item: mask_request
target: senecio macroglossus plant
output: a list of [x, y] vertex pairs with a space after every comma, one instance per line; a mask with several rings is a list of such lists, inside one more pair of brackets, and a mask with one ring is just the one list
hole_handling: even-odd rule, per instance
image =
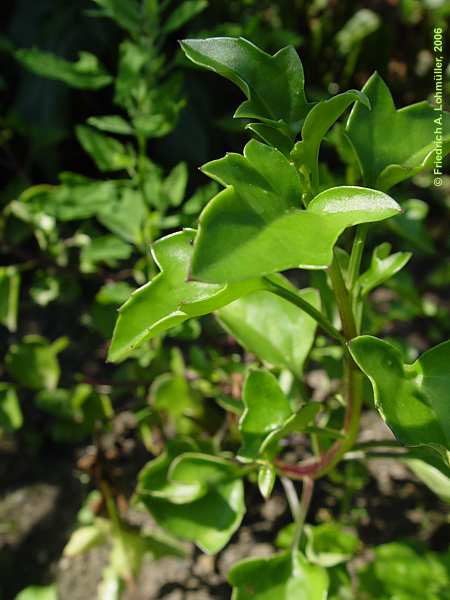
[[[257, 483], [263, 497], [268, 498], [278, 477], [283, 484], [295, 522], [283, 532], [282, 551], [268, 558], [249, 558], [233, 566], [228, 575], [235, 600], [291, 599], [316, 600], [334, 597], [331, 590], [336, 565], [349, 559], [348, 553], [324, 554], [319, 551], [321, 529], [304, 525], [316, 481], [330, 473], [340, 461], [365, 458], [370, 444], [358, 444], [362, 403], [372, 397], [376, 408], [395, 436], [399, 460], [449, 473], [450, 451], [450, 341], [445, 341], [422, 354], [411, 364], [405, 364], [397, 345], [364, 333], [369, 293], [401, 270], [413, 256], [408, 252], [392, 252], [389, 242], [375, 246], [366, 271], [361, 270], [367, 234], [372, 226], [382, 233], [387, 221], [403, 211], [390, 189], [430, 166], [433, 159], [433, 107], [424, 101], [397, 110], [385, 81], [375, 72], [360, 91], [350, 90], [318, 102], [310, 102], [305, 95], [303, 65], [293, 47], [286, 47], [271, 56], [243, 38], [222, 38], [182, 40], [182, 51], [194, 64], [219, 74], [238, 86], [246, 98], [233, 115], [245, 120], [250, 139], [240, 154], [231, 152], [202, 166], [203, 173], [224, 187], [201, 212], [197, 229], [186, 229], [161, 238], [153, 244], [153, 258], [160, 272], [135, 292], [121, 307], [109, 352], [109, 361], [124, 360], [138, 345], [191, 318], [214, 313], [222, 325], [244, 347], [272, 367], [249, 370], [243, 387], [241, 404], [233, 408], [239, 415], [240, 447], [235, 455], [215, 444], [179, 436], [169, 442], [163, 454], [143, 467], [135, 496], [163, 529], [213, 555], [223, 548], [240, 525], [245, 513], [244, 479]], [[337, 407], [309, 399], [303, 373], [318, 331], [337, 351], [343, 364]], [[340, 117], [349, 112], [342, 140], [352, 165], [345, 185], [330, 186], [319, 161], [321, 143]], [[284, 442], [296, 432], [310, 440], [311, 453], [296, 464], [283, 457]], [[311, 276], [312, 287], [300, 290], [281, 272], [301, 269]], [[450, 147], [450, 115], [444, 112], [442, 123], [447, 152]], [[273, 373], [290, 372], [292, 385], [286, 386]], [[296, 482], [301, 482], [301, 497], [296, 496]]]

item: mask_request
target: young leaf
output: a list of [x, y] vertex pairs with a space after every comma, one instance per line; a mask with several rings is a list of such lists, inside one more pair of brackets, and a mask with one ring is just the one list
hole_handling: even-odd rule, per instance
[[92, 126], [102, 131], [106, 131], [112, 133], [127, 135], [133, 135], [133, 129], [127, 121], [122, 117], [118, 115], [105, 115], [107, 116], [94, 117], [90, 117], [87, 119], [87, 123]]
[[374, 73], [363, 87], [363, 91], [369, 99], [371, 107], [370, 111], [360, 103], [354, 106], [347, 124], [347, 132], [356, 152], [366, 184], [382, 190], [387, 190], [397, 183], [416, 174], [431, 162], [435, 151], [434, 128], [441, 128], [444, 156], [450, 149], [450, 113], [435, 111], [431, 105], [424, 101], [396, 110], [389, 88], [378, 74]]
[[369, 377], [373, 387], [376, 406], [387, 423], [401, 443], [407, 446], [428, 446], [441, 453], [446, 462], [450, 463], [450, 373], [449, 369], [450, 359], [450, 341], [445, 342], [427, 351], [411, 365], [403, 363], [399, 351], [388, 343], [371, 336], [361, 336], [351, 341], [349, 345], [350, 351], [354, 359], [363, 372]]
[[11, 345], [5, 359], [5, 364], [8, 371], [15, 380], [26, 387], [39, 390], [43, 388], [50, 390], [55, 390], [60, 376], [60, 369], [56, 354], [62, 350], [58, 346], [57, 342], [67, 341], [64, 337], [50, 345], [46, 339], [36, 335], [30, 335], [24, 337], [21, 343]]
[[141, 6], [137, 0], [92, 0], [95, 2], [101, 7], [101, 14], [114, 20], [119, 25], [131, 33], [137, 34], [141, 29], [141, 19], [142, 21]]
[[328, 522], [315, 526], [305, 525], [306, 543], [305, 553], [307, 558], [312, 562], [327, 568], [338, 564], [350, 560], [357, 551], [359, 546], [359, 539], [347, 531], [338, 522]]
[[0, 324], [5, 326], [10, 331], [16, 331], [17, 325], [17, 321], [20, 285], [20, 274], [16, 267], [12, 266], [7, 267], [0, 267]]
[[[240, 475], [240, 469], [234, 464], [219, 458], [198, 454], [185, 454], [176, 459], [169, 470], [169, 455], [164, 459], [156, 459], [161, 464], [151, 472], [146, 466], [140, 475], [137, 493], [139, 499], [150, 512], [160, 526], [167, 530], [175, 536], [192, 541], [206, 553], [213, 554], [221, 550], [239, 526], [245, 512], [243, 485]], [[187, 495], [184, 502], [176, 492], [177, 487], [193, 490], [192, 496]], [[160, 491], [171, 489], [173, 494], [157, 497], [158, 487]], [[169, 489], [167, 485], [167, 477], [169, 477]]]
[[208, 0], [186, 0], [174, 9], [162, 25], [162, 31], [167, 34], [177, 30], [182, 27], [208, 6]]
[[303, 152], [305, 163], [312, 175], [312, 182], [315, 190], [319, 185], [319, 166], [318, 162], [320, 145], [322, 140], [330, 128], [352, 103], [361, 103], [368, 109], [370, 109], [370, 104], [365, 94], [356, 90], [350, 90], [323, 101], [317, 103], [310, 111], [306, 117], [301, 131]]
[[261, 465], [258, 471], [258, 487], [262, 495], [265, 499], [269, 498], [272, 492], [276, 479], [276, 471], [272, 464], [266, 463]]
[[146, 219], [149, 214], [141, 193], [136, 190], [125, 188], [118, 194], [112, 197], [107, 205], [101, 208], [97, 213], [98, 221], [113, 233], [131, 243], [138, 244], [142, 242], [142, 230]]
[[381, 192], [364, 188], [346, 186], [328, 189], [314, 198], [305, 210], [300, 210], [301, 185], [297, 170], [280, 151], [253, 140], [245, 146], [244, 155], [228, 154], [225, 158], [206, 164], [203, 170], [228, 188], [217, 195], [202, 212], [192, 263], [192, 275], [200, 280], [218, 283], [237, 281], [268, 274], [290, 268], [324, 268], [331, 263], [333, 247], [338, 237], [346, 228], [359, 223], [379, 221], [399, 213], [401, 209], [393, 199]]
[[369, 269], [360, 276], [357, 283], [361, 290], [363, 296], [367, 295], [371, 290], [385, 282], [402, 269], [407, 263], [413, 254], [409, 252], [399, 252], [394, 254], [390, 254], [391, 245], [386, 242], [378, 246], [374, 249]]
[[313, 422], [320, 409], [320, 403], [309, 403], [299, 409], [297, 413], [291, 415], [281, 426], [270, 433], [264, 440], [260, 447], [260, 453], [272, 456], [276, 453], [278, 442], [283, 438], [287, 436], [291, 433], [303, 431]]
[[239, 459], [252, 460], [258, 457], [260, 446], [269, 433], [279, 428], [292, 413], [289, 401], [282, 391], [276, 379], [270, 372], [262, 370], [249, 371], [243, 390], [243, 399], [245, 410], [239, 422], [239, 427], [242, 439], [242, 445], [238, 453]]
[[231, 81], [241, 89], [248, 99], [236, 110], [235, 117], [256, 118], [283, 129], [293, 137], [300, 130], [301, 122], [309, 108], [304, 91], [304, 76], [302, 64], [294, 48], [289, 46], [271, 56], [243, 38], [224, 38], [198, 40], [190, 39], [181, 42], [182, 48], [188, 58], [199, 65], [215, 72]]
[[188, 173], [186, 163], [181, 162], [172, 169], [169, 174], [163, 182], [161, 191], [167, 199], [168, 201], [165, 205], [179, 206], [183, 200], [188, 179]]
[[281, 553], [268, 558], [247, 559], [233, 566], [229, 572], [228, 579], [233, 586], [233, 600], [270, 600], [279, 599], [312, 600], [324, 600], [327, 596], [329, 582], [326, 570], [319, 566], [310, 564], [299, 552], [295, 551], [291, 553]]
[[[287, 368], [298, 375], [302, 374], [304, 364], [313, 343], [316, 329], [316, 322], [302, 310], [286, 300], [266, 291], [258, 291], [249, 294], [220, 309], [216, 313], [220, 322], [236, 339], [247, 350], [254, 353], [261, 359], [275, 366]], [[285, 279], [280, 277], [280, 282], [297, 293], [315, 308], [319, 308], [320, 302], [317, 291], [312, 289], [306, 289], [298, 291]], [[260, 327], [263, 322], [265, 327]]]
[[262, 281], [248, 281], [241, 284], [224, 286], [205, 284], [193, 281], [187, 281], [193, 248], [192, 243], [194, 233], [191, 229], [164, 237], [155, 243], [152, 250], [155, 261], [161, 271], [152, 281], [135, 291], [127, 302], [121, 307], [109, 351], [108, 359], [114, 362], [123, 359], [141, 343], [190, 318], [211, 312], [245, 294], [263, 287]]
[[83, 246], [80, 254], [81, 270], [84, 272], [90, 272], [95, 271], [97, 263], [104, 263], [111, 267], [115, 267], [118, 261], [126, 259], [130, 257], [133, 251], [133, 247], [119, 238], [113, 235], [104, 235], [91, 239], [88, 245]]
[[92, 548], [106, 543], [111, 532], [110, 522], [105, 519], [97, 518], [93, 524], [88, 526], [80, 527], [73, 532], [63, 551], [64, 556], [71, 557], [87, 552]]
[[89, 127], [79, 125], [76, 129], [77, 138], [84, 149], [92, 158], [101, 171], [114, 171], [127, 169], [133, 165], [134, 160], [132, 156], [127, 152], [125, 147], [117, 140], [102, 134]]
[[83, 89], [99, 89], [111, 83], [113, 79], [99, 62], [96, 56], [87, 52], [80, 52], [78, 60], [74, 62], [67, 61], [48, 52], [36, 49], [20, 49], [15, 51], [14, 55], [21, 64], [38, 75], [52, 79], [60, 80], [73, 87]]

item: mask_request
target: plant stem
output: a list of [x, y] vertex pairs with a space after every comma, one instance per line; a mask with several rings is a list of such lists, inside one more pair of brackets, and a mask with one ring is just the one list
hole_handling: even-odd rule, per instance
[[335, 254], [333, 261], [328, 270], [335, 295], [338, 308], [342, 324], [342, 330], [347, 341], [357, 336], [355, 321], [352, 308], [352, 303], [350, 295], [345, 283], [342, 273]]
[[342, 345], [346, 345], [346, 339], [322, 314], [322, 313], [296, 293], [276, 283], [267, 277], [263, 277], [267, 290], [281, 297], [295, 305], [311, 316], [326, 333], [338, 341]]
[[368, 224], [362, 224], [357, 226], [352, 248], [349, 265], [348, 274], [348, 289], [353, 290], [354, 287], [359, 274], [361, 262], [368, 230]]

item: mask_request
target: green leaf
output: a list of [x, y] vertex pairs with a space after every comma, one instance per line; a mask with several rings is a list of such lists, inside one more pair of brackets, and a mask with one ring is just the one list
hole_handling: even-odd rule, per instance
[[142, 232], [148, 213], [148, 212], [141, 193], [135, 190], [128, 188], [124, 188], [118, 195], [111, 197], [109, 204], [101, 207], [97, 214], [98, 221], [112, 232], [126, 241], [136, 244], [142, 243]]
[[164, 237], [155, 243], [152, 250], [154, 259], [161, 271], [152, 281], [135, 291], [127, 302], [121, 307], [109, 351], [108, 360], [115, 362], [126, 357], [139, 345], [166, 330], [191, 318], [211, 312], [243, 295], [264, 286], [261, 281], [249, 281], [241, 284], [224, 286], [205, 284], [193, 281], [185, 281], [188, 279], [193, 248], [192, 243], [194, 233], [191, 229]]
[[[52, 390], [56, 388], [60, 375], [60, 369], [57, 357], [58, 352], [63, 348], [57, 348], [57, 342], [50, 344], [45, 338], [35, 335], [24, 336], [21, 343], [11, 345], [5, 359], [5, 364], [7, 369], [11, 375], [17, 382], [26, 387], [39, 390], [42, 388]], [[57, 341], [67, 341], [64, 337]]]
[[412, 364], [404, 364], [398, 350], [388, 343], [371, 336], [361, 336], [351, 341], [349, 345], [350, 351], [354, 359], [363, 372], [369, 377], [373, 387], [376, 406], [386, 422], [401, 443], [407, 446], [428, 446], [441, 453], [446, 462], [449, 463], [450, 447], [450, 372], [448, 367], [450, 363], [450, 341], [445, 342], [427, 351]]
[[[189, 453], [181, 456], [172, 464], [169, 453], [154, 461], [141, 472], [137, 493], [139, 499], [150, 512], [159, 525], [177, 537], [192, 541], [202, 550], [210, 555], [222, 549], [239, 526], [245, 512], [243, 484], [240, 475], [240, 468], [228, 461], [213, 456]], [[188, 492], [183, 499], [183, 489]], [[169, 475], [169, 486], [166, 480]]]
[[96, 216], [99, 211], [108, 209], [109, 205], [117, 200], [117, 187], [113, 181], [96, 182], [88, 180], [79, 180], [75, 177], [66, 177], [64, 184], [59, 186], [41, 185], [30, 187], [21, 194], [19, 201], [31, 207], [35, 211], [40, 211], [59, 220], [64, 221], [83, 219]]
[[330, 128], [352, 103], [360, 103], [370, 110], [370, 104], [365, 94], [356, 90], [350, 90], [318, 103], [311, 110], [306, 117], [301, 132], [302, 138], [303, 156], [306, 165], [312, 175], [312, 182], [315, 190], [319, 185], [319, 153], [321, 142]]
[[137, 0], [92, 0], [101, 7], [102, 11], [101, 14], [114, 20], [119, 25], [128, 31], [128, 32], [137, 34], [141, 31], [142, 21], [141, 7]]
[[87, 119], [87, 123], [92, 126], [102, 131], [106, 131], [112, 133], [127, 135], [132, 135], [134, 132], [133, 128], [130, 125], [124, 118], [118, 115], [105, 115], [107, 116], [94, 117], [90, 117]]
[[71, 557], [84, 553], [95, 547], [106, 543], [111, 533], [111, 527], [109, 522], [105, 519], [101, 518], [97, 518], [93, 525], [80, 527], [73, 532], [63, 551], [64, 556]]
[[19, 300], [20, 284], [20, 274], [16, 267], [12, 266], [0, 267], [0, 324], [4, 325], [9, 331], [16, 331]]
[[290, 46], [284, 48], [272, 56], [261, 50], [250, 42], [242, 38], [228, 38], [224, 37], [199, 40], [189, 39], [181, 42], [182, 48], [188, 58], [199, 65], [215, 72], [231, 81], [241, 89], [248, 99], [236, 110], [235, 117], [256, 118], [285, 130], [288, 135], [294, 135], [300, 130], [301, 122], [309, 108], [304, 91], [304, 76], [302, 64], [294, 48]]
[[357, 551], [359, 546], [359, 541], [357, 537], [344, 529], [338, 522], [330, 522], [315, 526], [305, 525], [306, 543], [305, 553], [307, 558], [312, 562], [327, 568], [338, 564], [350, 560]]
[[179, 206], [184, 198], [188, 177], [188, 172], [186, 163], [182, 162], [175, 166], [163, 182], [161, 191], [168, 200], [168, 204], [175, 206]]
[[450, 468], [441, 461], [436, 455], [421, 448], [412, 450], [408, 453], [407, 457], [402, 460], [426, 486], [445, 502], [450, 503]]
[[152, 404], [158, 412], [169, 415], [170, 419], [174, 424], [178, 433], [182, 434], [186, 434], [192, 431], [194, 427], [194, 423], [193, 419], [201, 417], [203, 409], [198, 395], [194, 393], [184, 375], [179, 374], [165, 373], [155, 378], [151, 387], [151, 392]]
[[432, 552], [417, 550], [407, 543], [394, 542], [376, 547], [374, 552], [375, 556], [374, 560], [363, 568], [359, 574], [359, 591], [370, 600], [390, 599], [412, 600], [416, 597], [419, 589], [421, 600], [447, 600], [450, 581], [448, 562], [448, 554], [440, 556]]
[[83, 148], [91, 157], [101, 171], [112, 171], [125, 170], [133, 165], [134, 159], [127, 151], [124, 145], [115, 139], [104, 135], [87, 126], [80, 125], [76, 127], [76, 134], [79, 141]]
[[95, 271], [97, 263], [104, 263], [111, 267], [117, 266], [118, 261], [126, 259], [130, 257], [133, 251], [133, 247], [129, 244], [125, 242], [113, 235], [103, 235], [90, 240], [86, 246], [83, 246], [80, 254], [81, 270], [84, 272], [90, 272]]
[[436, 251], [433, 239], [427, 227], [426, 220], [429, 211], [429, 207], [427, 203], [417, 198], [412, 198], [400, 204], [404, 212], [388, 221], [388, 227], [397, 235], [408, 241], [414, 247], [427, 254], [432, 254]]
[[262, 370], [254, 370], [249, 372], [244, 384], [243, 393], [243, 400], [245, 409], [239, 423], [239, 427], [242, 439], [242, 444], [238, 454], [239, 458], [243, 460], [252, 460], [258, 457], [260, 446], [269, 433], [281, 427], [288, 417], [292, 416], [292, 411], [289, 401], [282, 391], [276, 379], [270, 372]]
[[309, 403], [299, 409], [296, 413], [291, 415], [281, 426], [270, 433], [265, 439], [261, 445], [260, 449], [260, 453], [272, 456], [276, 453], [278, 444], [280, 440], [292, 433], [304, 431], [313, 421], [320, 410], [320, 403]]
[[270, 463], [266, 463], [261, 465], [258, 471], [258, 487], [262, 495], [265, 499], [269, 498], [272, 492], [276, 479], [276, 471], [274, 467]]
[[167, 34], [179, 29], [201, 12], [208, 6], [208, 0], [186, 0], [172, 10], [170, 14], [163, 24], [162, 27], [162, 31]]
[[364, 297], [372, 290], [389, 279], [403, 268], [407, 263], [413, 254], [409, 252], [401, 252], [390, 254], [391, 245], [386, 242], [376, 247], [373, 252], [371, 262], [369, 269], [360, 276], [356, 284], [361, 288], [361, 293]]
[[14, 55], [21, 64], [36, 74], [47, 78], [59, 80], [73, 87], [83, 89], [99, 89], [111, 83], [113, 79], [99, 62], [95, 55], [87, 52], [80, 52], [76, 62], [67, 61], [48, 52], [32, 48], [34, 49], [20, 49], [15, 51]]
[[310, 564], [299, 552], [277, 554], [269, 558], [263, 558], [247, 559], [232, 567], [228, 575], [228, 580], [233, 586], [233, 600], [272, 600], [276, 599], [285, 600], [323, 600], [327, 597], [328, 585], [328, 577], [325, 569], [319, 566]]
[[7, 431], [19, 430], [23, 423], [23, 417], [15, 387], [7, 383], [0, 382], [0, 429], [3, 429]]
[[202, 213], [192, 263], [192, 274], [197, 279], [217, 283], [237, 281], [268, 274], [290, 268], [324, 268], [331, 263], [333, 246], [341, 233], [348, 227], [361, 223], [379, 221], [399, 213], [401, 209], [393, 199], [381, 192], [365, 188], [346, 186], [328, 189], [315, 197], [304, 211], [300, 209], [301, 186], [297, 169], [278, 151], [252, 139], [245, 147], [244, 155], [232, 154], [203, 166], [206, 173], [228, 187], [214, 198]]
[[[416, 174], [432, 162], [435, 148], [434, 128], [441, 127], [444, 154], [450, 150], [450, 143], [446, 146], [446, 142], [450, 142], [450, 114], [445, 112], [438, 112], [426, 102], [421, 102], [396, 110], [390, 91], [381, 77], [375, 72], [364, 86], [363, 91], [369, 99], [371, 106], [371, 111], [359, 103], [353, 109], [347, 124], [347, 132], [356, 152], [366, 184], [385, 191], [399, 182]], [[435, 121], [440, 118], [440, 123]]]
[[[220, 309], [216, 312], [220, 322], [229, 333], [247, 350], [254, 353], [261, 359], [275, 366], [287, 368], [298, 375], [302, 374], [304, 364], [313, 343], [316, 329], [316, 322], [306, 313], [288, 301], [267, 291], [258, 291], [249, 294]], [[286, 279], [279, 277], [280, 283], [295, 292], [314, 307], [319, 309], [320, 301], [317, 291], [312, 289], [305, 289], [298, 292]], [[265, 327], [260, 327], [263, 322]]]
[[26, 588], [19, 593], [15, 598], [15, 600], [58, 600], [58, 598], [56, 586], [51, 585], [49, 586], [31, 586]]

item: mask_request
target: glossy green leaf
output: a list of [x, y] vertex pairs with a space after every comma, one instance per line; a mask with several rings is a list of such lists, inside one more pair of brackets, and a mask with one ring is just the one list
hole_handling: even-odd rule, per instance
[[0, 324], [5, 326], [10, 331], [16, 331], [17, 325], [20, 285], [20, 274], [16, 267], [12, 266], [7, 267], [0, 267]]
[[438, 112], [430, 105], [424, 101], [396, 110], [390, 91], [381, 77], [376, 72], [365, 84], [363, 91], [370, 100], [371, 111], [359, 103], [353, 109], [347, 125], [347, 132], [356, 152], [366, 184], [370, 185], [382, 190], [387, 190], [397, 183], [416, 174], [431, 162], [434, 154], [435, 144], [434, 128], [441, 127], [444, 154], [450, 150], [450, 113]]
[[272, 492], [276, 479], [276, 471], [273, 465], [269, 463], [265, 463], [259, 467], [258, 474], [258, 487], [262, 495], [265, 499], [269, 498]]
[[260, 281], [248, 281], [241, 284], [225, 286], [205, 284], [194, 281], [188, 281], [192, 251], [192, 241], [195, 234], [191, 229], [164, 237], [153, 245], [153, 257], [161, 272], [152, 281], [135, 291], [127, 302], [121, 307], [108, 356], [109, 360], [116, 361], [123, 359], [140, 344], [160, 333], [193, 317], [211, 312], [243, 295], [264, 286]]
[[15, 600], [58, 600], [58, 598], [56, 586], [51, 585], [49, 586], [31, 586], [26, 588], [19, 593], [15, 598]]
[[73, 87], [83, 89], [98, 89], [104, 87], [112, 82], [112, 78], [100, 63], [95, 55], [88, 52], [80, 52], [76, 62], [67, 61], [51, 53], [33, 48], [31, 49], [20, 49], [15, 51], [14, 55], [21, 64], [38, 75], [52, 79], [60, 80]]
[[168, 17], [162, 25], [162, 31], [166, 33], [170, 33], [179, 29], [182, 27], [198, 14], [204, 10], [208, 5], [208, 0], [185, 0], [171, 11]]
[[248, 41], [242, 38], [211, 38], [200, 40], [184, 40], [181, 45], [187, 57], [195, 63], [219, 74], [231, 81], [240, 88], [248, 99], [235, 112], [235, 117], [254, 118], [280, 126], [294, 136], [300, 128], [301, 122], [309, 108], [304, 92], [304, 76], [302, 64], [294, 48], [289, 45], [272, 56], [264, 52]]
[[199, 231], [196, 239], [192, 265], [192, 275], [201, 280], [217, 283], [237, 281], [268, 274], [290, 268], [324, 268], [331, 263], [333, 247], [338, 237], [346, 228], [356, 224], [382, 220], [399, 213], [401, 209], [394, 200], [381, 192], [364, 188], [347, 186], [329, 189], [316, 196], [305, 210], [300, 210], [301, 184], [297, 170], [280, 151], [253, 140], [245, 146], [244, 155], [232, 154], [207, 164], [202, 168], [206, 173], [228, 187], [214, 198], [201, 214]]
[[[249, 351], [254, 353], [261, 359], [275, 366], [287, 368], [298, 375], [302, 374], [304, 364], [313, 343], [316, 329], [316, 322], [306, 313], [288, 301], [267, 291], [258, 291], [249, 294], [220, 309], [216, 312], [220, 322], [240, 344]], [[300, 297], [318, 309], [320, 304], [319, 296], [316, 290], [308, 289], [297, 291], [287, 280], [280, 277], [280, 283], [299, 294]], [[263, 322], [265, 327], [260, 327]]]
[[113, 171], [124, 170], [133, 166], [134, 158], [127, 151], [124, 145], [117, 140], [101, 133], [90, 127], [79, 125], [76, 129], [76, 134], [79, 141], [84, 150], [89, 154], [96, 164], [100, 171]]
[[130, 125], [124, 118], [118, 115], [104, 115], [106, 116], [94, 117], [89, 117], [87, 121], [88, 124], [102, 131], [119, 134], [128, 135], [132, 135], [134, 132], [133, 128]]
[[269, 433], [281, 426], [292, 413], [289, 401], [282, 391], [276, 379], [270, 372], [262, 370], [254, 370], [249, 372], [243, 388], [243, 400], [245, 409], [239, 423], [239, 427], [242, 438], [242, 445], [238, 452], [239, 459], [250, 460], [257, 458], [262, 443]]
[[221, 550], [239, 526], [245, 512], [243, 485], [238, 467], [228, 461], [207, 455], [193, 454], [181, 455], [173, 464], [170, 455], [166, 454], [144, 468], [140, 475], [137, 493], [139, 499], [150, 512], [159, 525], [177, 537], [192, 541], [205, 552], [212, 554]]
[[45, 338], [35, 335], [24, 336], [21, 343], [11, 345], [5, 359], [5, 364], [7, 369], [13, 378], [20, 384], [29, 388], [39, 390], [43, 388], [50, 390], [55, 389], [59, 380], [60, 374], [60, 370], [57, 355], [67, 344], [66, 338], [61, 338], [51, 345]]
[[367, 295], [369, 292], [389, 279], [403, 268], [407, 263], [413, 254], [409, 252], [401, 252], [390, 254], [391, 245], [386, 242], [376, 247], [373, 252], [371, 262], [369, 269], [360, 276], [357, 282], [363, 296]]
[[229, 572], [228, 579], [233, 586], [233, 600], [294, 600], [326, 600], [328, 588], [328, 578], [326, 570], [319, 566], [310, 564], [299, 552], [277, 554], [269, 558], [247, 559], [233, 566]]
[[404, 364], [398, 350], [388, 343], [371, 336], [362, 336], [351, 341], [349, 347], [353, 357], [358, 365], [369, 378], [373, 387], [376, 406], [389, 426], [401, 443], [407, 446], [428, 446], [440, 452], [444, 459], [449, 463], [450, 449], [450, 342], [445, 342], [427, 351], [412, 364]]
[[19, 429], [23, 423], [23, 417], [15, 387], [7, 383], [0, 382], [0, 429], [3, 429], [7, 431], [13, 431]]
[[319, 151], [322, 140], [330, 128], [352, 103], [360, 103], [370, 110], [370, 104], [365, 94], [356, 90], [350, 90], [318, 103], [311, 110], [306, 117], [301, 131], [304, 161], [312, 176], [312, 182], [315, 189], [319, 187]]

